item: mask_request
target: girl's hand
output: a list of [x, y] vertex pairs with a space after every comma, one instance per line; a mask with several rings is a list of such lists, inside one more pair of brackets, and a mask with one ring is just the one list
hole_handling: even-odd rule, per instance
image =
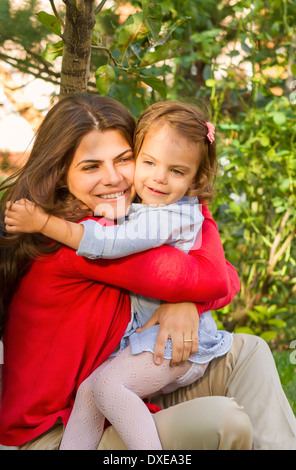
[[[163, 303], [156, 311], [149, 321], [143, 327], [136, 330], [138, 333], [156, 324], [159, 324], [159, 331], [155, 346], [154, 357], [154, 363], [160, 365], [163, 359], [165, 346], [168, 338], [171, 338], [173, 346], [173, 353], [171, 363], [172, 366], [181, 362], [185, 361], [193, 354], [197, 351], [198, 345], [198, 338], [199, 316], [195, 304], [190, 302], [182, 302], [178, 303]], [[188, 339], [193, 342], [183, 342]]]
[[44, 227], [48, 221], [49, 215], [44, 212], [41, 208], [37, 206], [32, 202], [26, 199], [22, 199], [14, 203], [10, 202], [6, 203], [5, 219], [4, 219], [6, 231], [12, 233], [20, 232], [29, 233], [41, 232]]

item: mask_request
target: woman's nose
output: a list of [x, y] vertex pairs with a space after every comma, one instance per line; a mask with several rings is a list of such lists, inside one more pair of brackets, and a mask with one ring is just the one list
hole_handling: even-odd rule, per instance
[[110, 165], [110, 166], [105, 168], [104, 170], [104, 174], [102, 176], [102, 180], [101, 180], [104, 185], [110, 185], [115, 186], [119, 184], [123, 179], [123, 177], [119, 170], [116, 166]]

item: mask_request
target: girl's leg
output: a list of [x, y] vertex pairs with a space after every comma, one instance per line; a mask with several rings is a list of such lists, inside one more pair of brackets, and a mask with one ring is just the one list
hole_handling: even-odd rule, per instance
[[153, 361], [153, 353], [145, 352], [138, 355], [132, 355], [129, 347], [124, 350], [99, 374], [94, 377], [95, 403], [104, 415], [113, 425], [126, 444], [128, 449], [137, 450], [145, 450], [149, 449], [158, 450], [162, 448], [155, 423], [148, 409], [141, 399], [158, 391], [180, 376], [184, 375], [191, 366], [189, 361], [175, 367], [170, 367], [170, 360], [164, 360], [162, 365], [156, 366]]
[[93, 377], [100, 373], [112, 359], [110, 359], [97, 368], [80, 386], [77, 392], [74, 405], [68, 422], [64, 432], [60, 447], [60, 450], [95, 450], [99, 443], [104, 430], [104, 425], [105, 417], [98, 409], [93, 400]]

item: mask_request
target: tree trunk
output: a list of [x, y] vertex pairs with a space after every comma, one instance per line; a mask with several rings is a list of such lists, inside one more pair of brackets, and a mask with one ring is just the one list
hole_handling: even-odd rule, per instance
[[87, 86], [89, 75], [91, 48], [91, 37], [95, 22], [94, 6], [95, 0], [64, 0], [66, 7], [66, 15], [65, 28], [63, 36], [64, 43], [61, 76], [60, 96], [77, 92], [83, 92], [87, 90]]

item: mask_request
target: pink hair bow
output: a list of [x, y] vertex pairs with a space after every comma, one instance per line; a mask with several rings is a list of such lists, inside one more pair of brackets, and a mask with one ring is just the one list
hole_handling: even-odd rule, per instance
[[205, 122], [206, 125], [208, 130], [207, 137], [211, 145], [214, 142], [215, 138], [215, 127], [212, 123], [208, 122]]

